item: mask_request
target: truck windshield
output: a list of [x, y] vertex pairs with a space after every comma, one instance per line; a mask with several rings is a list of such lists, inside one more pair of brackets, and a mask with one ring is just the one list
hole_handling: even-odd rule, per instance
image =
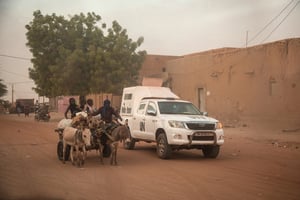
[[171, 102], [164, 101], [166, 102], [158, 102], [159, 109], [161, 114], [177, 114], [194, 115], [201, 115], [201, 113], [192, 103], [184, 102]]

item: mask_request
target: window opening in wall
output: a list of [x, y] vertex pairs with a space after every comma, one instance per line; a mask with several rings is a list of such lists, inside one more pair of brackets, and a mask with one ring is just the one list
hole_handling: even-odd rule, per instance
[[269, 82], [269, 95], [271, 96], [275, 96], [279, 95], [279, 86], [276, 80], [274, 79], [276, 78], [270, 77]]

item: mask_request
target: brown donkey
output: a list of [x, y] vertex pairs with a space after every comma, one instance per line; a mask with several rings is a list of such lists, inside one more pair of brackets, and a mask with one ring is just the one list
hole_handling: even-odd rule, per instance
[[110, 164], [113, 165], [117, 165], [117, 158], [116, 160], [118, 147], [119, 142], [125, 141], [130, 136], [130, 132], [128, 126], [126, 125], [119, 125], [111, 131], [111, 134], [107, 134], [108, 138], [108, 139], [107, 143], [110, 144], [111, 150], [111, 157]]

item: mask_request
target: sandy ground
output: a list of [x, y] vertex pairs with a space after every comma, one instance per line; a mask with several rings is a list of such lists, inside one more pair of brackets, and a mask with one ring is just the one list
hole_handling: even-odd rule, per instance
[[200, 150], [185, 150], [174, 152], [171, 160], [161, 160], [156, 155], [154, 143], [150, 144], [141, 142], [136, 144], [135, 150], [126, 150], [120, 145], [118, 157], [119, 166], [110, 166], [108, 158], [104, 160], [105, 164], [101, 165], [95, 151], [88, 152], [88, 157], [83, 168], [73, 167], [70, 162], [63, 164], [56, 157], [56, 146], [58, 137], [54, 130], [61, 116], [53, 112], [51, 122], [35, 122], [32, 115], [28, 118], [11, 115], [0, 115], [0, 153], [1, 157], [0, 168], [0, 199], [11, 200], [28, 200], [32, 199], [59, 200], [81, 200], [85, 199], [104, 200], [192, 200], [206, 199], [204, 200], [261, 199], [300, 199], [300, 129], [299, 120], [288, 121], [262, 120], [256, 121], [248, 119], [242, 122], [225, 125], [226, 140], [218, 159], [205, 159]]

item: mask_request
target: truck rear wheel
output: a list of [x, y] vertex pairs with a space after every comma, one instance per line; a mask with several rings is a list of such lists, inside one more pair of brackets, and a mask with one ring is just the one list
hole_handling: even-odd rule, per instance
[[165, 134], [162, 133], [158, 135], [157, 140], [157, 149], [156, 149], [158, 157], [162, 159], [167, 159], [171, 157], [172, 151], [172, 150], [169, 144], [168, 143], [167, 139]]
[[202, 148], [202, 152], [203, 150], [204, 157], [209, 158], [215, 158], [217, 157], [219, 153], [220, 147], [219, 145], [213, 145], [209, 146], [206, 146]]
[[135, 141], [136, 143], [135, 139], [130, 136], [130, 137], [126, 139], [123, 143], [123, 147], [128, 150], [130, 150], [134, 149], [135, 145]]

